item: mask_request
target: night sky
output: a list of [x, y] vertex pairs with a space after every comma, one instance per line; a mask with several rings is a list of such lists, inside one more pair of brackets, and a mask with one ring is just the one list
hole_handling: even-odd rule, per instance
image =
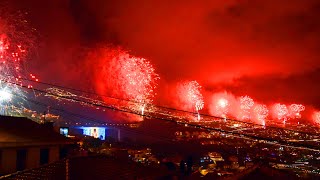
[[177, 81], [184, 80], [196, 80], [202, 85], [205, 97], [209, 97], [213, 93], [226, 90], [236, 95], [248, 95], [259, 101], [266, 103], [276, 102], [301, 103], [320, 108], [320, 20], [320, 0], [229, 0], [177, 1], [161, 0], [157, 1], [145, 0], [40, 0], [16, 0], [11, 3], [12, 8], [27, 10], [31, 25], [38, 30], [39, 42], [36, 55], [30, 64], [32, 70], [42, 81], [56, 83], [77, 88], [94, 90], [94, 84], [98, 81], [91, 75], [98, 70], [95, 65], [100, 57], [90, 55], [97, 52], [100, 48], [110, 44], [130, 50], [131, 54], [149, 59], [154, 66], [161, 79], [158, 88], [158, 97], [155, 102], [162, 105], [171, 105], [167, 94]]

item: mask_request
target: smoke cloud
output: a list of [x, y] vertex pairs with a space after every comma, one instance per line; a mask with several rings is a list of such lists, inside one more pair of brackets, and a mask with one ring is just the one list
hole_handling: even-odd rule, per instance
[[[28, 10], [33, 24], [38, 30], [43, 41], [40, 45], [39, 54], [35, 61], [34, 67], [44, 81], [55, 81], [69, 85], [80, 87], [93, 81], [90, 77], [91, 71], [96, 71], [94, 57], [88, 62], [87, 52], [106, 44], [112, 44], [130, 50], [133, 55], [149, 59], [152, 63], [165, 84], [160, 84], [159, 95], [163, 94], [179, 80], [197, 80], [202, 86], [206, 94], [226, 90], [238, 95], [247, 94], [262, 102], [269, 101], [297, 101], [318, 106], [320, 86], [315, 83], [319, 80], [320, 70], [319, 50], [320, 34], [320, 2], [316, 0], [303, 1], [299, 0], [271, 0], [267, 1], [241, 0], [222, 1], [218, 0], [192, 1], [172, 1], [164, 0], [160, 1], [140, 0], [133, 1], [129, 0], [118, 1], [114, 0], [50, 0], [46, 1], [36, 0], [25, 1], [16, 0], [14, 5]], [[88, 80], [83, 83], [82, 79]]]

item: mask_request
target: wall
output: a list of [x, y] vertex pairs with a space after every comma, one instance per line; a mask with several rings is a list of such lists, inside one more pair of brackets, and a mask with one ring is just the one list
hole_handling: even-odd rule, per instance
[[39, 167], [40, 165], [40, 148], [38, 147], [34, 147], [26, 149], [28, 150], [27, 155], [27, 169]]
[[[0, 171], [0, 175], [3, 175], [12, 173], [16, 172], [16, 168], [17, 164], [16, 165], [17, 157], [17, 149], [15, 148], [7, 148], [1, 150], [1, 156], [0, 161], [1, 159]], [[26, 168], [29, 169], [36, 168], [40, 166], [40, 147], [29, 147], [31, 148], [26, 148], [27, 150]], [[59, 146], [52, 146], [47, 148], [49, 148], [49, 163], [51, 163], [59, 160], [59, 155], [60, 151]]]
[[4, 149], [2, 150], [2, 154], [1, 165], [0, 174], [5, 174], [12, 173], [16, 171], [16, 156], [17, 152], [16, 149]]
[[50, 147], [49, 150], [49, 163], [51, 163], [59, 160], [60, 151], [59, 146], [52, 146], [54, 147]]

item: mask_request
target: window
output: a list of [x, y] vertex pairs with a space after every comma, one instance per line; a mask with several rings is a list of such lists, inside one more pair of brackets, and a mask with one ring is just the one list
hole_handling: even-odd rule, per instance
[[21, 150], [17, 150], [17, 153], [16, 166], [17, 171], [21, 171], [25, 169], [26, 169], [27, 152], [27, 150], [25, 149], [19, 149]]
[[47, 148], [43, 148], [45, 149], [40, 149], [40, 165], [48, 164], [49, 162], [49, 149]]
[[68, 153], [67, 148], [63, 147], [64, 148], [60, 148], [60, 159], [66, 158], [67, 156], [67, 151]]

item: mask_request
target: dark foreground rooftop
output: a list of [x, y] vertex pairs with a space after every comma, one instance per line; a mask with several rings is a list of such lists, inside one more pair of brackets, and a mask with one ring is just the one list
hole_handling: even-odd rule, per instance
[[93, 156], [91, 157], [79, 157], [73, 158], [66, 160], [61, 161], [34, 169], [16, 173], [0, 178], [1, 179], [26, 179], [30, 180], [35, 179], [50, 179], [89, 180], [93, 179], [97, 180], [104, 179], [147, 179], [166, 179], [171, 176], [169, 171], [164, 166], [156, 167], [145, 166], [132, 162], [128, 162], [101, 156]]
[[0, 148], [8, 147], [23, 146], [37, 145], [48, 144], [60, 144], [69, 142], [67, 138], [54, 131], [53, 128], [44, 124], [39, 124], [29, 119], [21, 117], [0, 116]]

